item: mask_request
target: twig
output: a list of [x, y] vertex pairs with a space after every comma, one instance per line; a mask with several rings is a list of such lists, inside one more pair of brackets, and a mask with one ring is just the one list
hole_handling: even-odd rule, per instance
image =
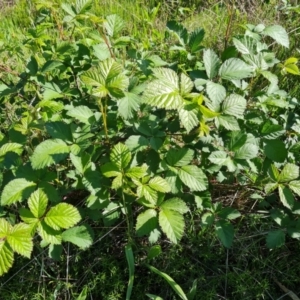
[[282, 284], [274, 277], [273, 279], [282, 290], [286, 293], [285, 295], [289, 296], [291, 299], [296, 300], [300, 300], [298, 296], [295, 293], [288, 289]]

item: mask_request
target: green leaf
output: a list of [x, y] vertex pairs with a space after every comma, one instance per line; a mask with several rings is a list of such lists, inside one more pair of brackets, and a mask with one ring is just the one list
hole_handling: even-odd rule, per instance
[[153, 272], [157, 274], [166, 280], [171, 287], [182, 300], [188, 300], [188, 299], [181, 287], [167, 274], [163, 272], [159, 271], [159, 270], [152, 266], [147, 264], [147, 267]]
[[72, 117], [87, 125], [95, 123], [96, 120], [94, 114], [89, 107], [81, 105], [70, 109], [69, 111], [68, 109], [67, 115]]
[[255, 54], [256, 50], [256, 41], [252, 38], [249, 36], [248, 36], [245, 35], [240, 38], [234, 38], [232, 39], [233, 43], [236, 48], [241, 54], [245, 54], [247, 55], [251, 54]]
[[300, 196], [300, 181], [293, 181], [289, 182], [289, 185], [288, 185], [291, 190], [299, 196]]
[[286, 182], [294, 180], [298, 178], [299, 176], [299, 168], [297, 165], [289, 163], [287, 163], [283, 168], [278, 178], [278, 182], [283, 183], [281, 182]]
[[111, 57], [110, 50], [108, 47], [108, 46], [103, 40], [103, 42], [92, 46], [93, 50], [93, 54], [101, 61], [103, 61]]
[[138, 167], [133, 167], [126, 171], [125, 175], [128, 177], [133, 178], [141, 178], [145, 176], [146, 176], [148, 167], [145, 164], [144, 166]]
[[123, 177], [122, 173], [119, 173], [114, 179], [112, 183], [111, 188], [116, 190], [122, 187], [123, 183]]
[[33, 56], [31, 56], [30, 60], [26, 66], [26, 73], [27, 71], [30, 75], [35, 76], [38, 70], [38, 64], [36, 58]]
[[63, 140], [57, 139], [49, 139], [51, 140], [46, 140], [41, 143], [36, 147], [30, 160], [31, 160], [32, 168], [35, 169], [41, 169], [55, 163], [57, 163], [66, 158], [68, 154], [70, 151], [68, 146]]
[[267, 195], [268, 194], [272, 192], [278, 187], [278, 183], [277, 182], [275, 183], [268, 183], [266, 184], [264, 189]]
[[234, 159], [251, 159], [257, 157], [259, 149], [260, 148], [256, 145], [248, 143], [245, 143], [241, 148], [236, 151], [234, 155]]
[[180, 76], [180, 83], [179, 87], [180, 89], [180, 93], [183, 97], [189, 94], [192, 90], [194, 86], [193, 82], [192, 81], [188, 76], [183, 73], [181, 73]]
[[230, 133], [230, 140], [229, 149], [232, 151], [236, 151], [240, 149], [247, 141], [247, 134], [238, 131], [234, 131]]
[[4, 240], [10, 233], [12, 229], [12, 228], [11, 224], [4, 219], [5, 218], [0, 218], [0, 240], [1, 242], [3, 238]]
[[149, 181], [149, 185], [153, 190], [164, 193], [167, 193], [171, 191], [171, 189], [167, 181], [161, 177], [159, 176], [157, 176], [155, 177]]
[[58, 230], [62, 228], [66, 229], [71, 227], [78, 223], [81, 219], [81, 217], [76, 207], [66, 203], [60, 203], [50, 209], [46, 215], [44, 219], [44, 220], [48, 226], [52, 227], [53, 229]]
[[182, 215], [176, 211], [167, 209], [162, 209], [159, 214], [159, 224], [163, 232], [164, 232], [171, 242], [177, 244], [182, 237], [183, 236], [185, 224], [184, 223], [184, 219]]
[[136, 227], [137, 235], [140, 236], [147, 235], [156, 228], [157, 228], [158, 224], [157, 211], [154, 209], [149, 209], [144, 212], [140, 213], [137, 218]]
[[39, 224], [39, 219], [35, 218], [35, 217], [30, 210], [24, 208], [20, 208], [19, 211], [19, 213], [21, 220], [30, 226], [30, 230], [31, 234], [34, 234], [37, 228], [38, 222]]
[[118, 143], [118, 144], [114, 146], [111, 152], [110, 157], [111, 162], [115, 164], [119, 169], [120, 170], [126, 168], [129, 164], [131, 160], [131, 154], [127, 146], [121, 143]]
[[269, 169], [268, 172], [269, 177], [273, 180], [277, 182], [278, 182], [279, 176], [279, 172], [277, 168], [272, 164]]
[[71, 5], [70, 5], [66, 3], [62, 3], [61, 6], [64, 11], [68, 14], [73, 17], [76, 17], [76, 13]]
[[[203, 105], [200, 105], [199, 108], [200, 111], [204, 117], [204, 118], [209, 119], [213, 118], [220, 115], [220, 113], [218, 112], [213, 111]], [[204, 120], [200, 120], [200, 125], [202, 128], [203, 124], [208, 127], [208, 131], [209, 130], [211, 129], [206, 125]]]
[[220, 165], [224, 165], [228, 158], [227, 153], [224, 151], [215, 151], [211, 153], [208, 158], [213, 164]]
[[58, 98], [63, 98], [64, 96], [60, 89], [58, 85], [53, 82], [46, 82], [44, 86], [43, 85], [44, 89], [43, 96], [43, 100], [50, 100]]
[[221, 241], [223, 245], [227, 248], [230, 248], [232, 245], [233, 240], [234, 236], [234, 229], [232, 225], [228, 222], [222, 220], [218, 220], [220, 221], [217, 221], [215, 226], [217, 235]]
[[211, 212], [207, 212], [203, 214], [201, 218], [201, 222], [203, 227], [207, 227], [212, 225], [213, 224], [215, 220], [215, 216]]
[[154, 190], [148, 186], [144, 185], [143, 186], [139, 186], [137, 189], [137, 193], [139, 197], [143, 197], [150, 202], [149, 203], [149, 204], [153, 204], [151, 205], [156, 206], [158, 198], [158, 193]]
[[13, 251], [9, 246], [6, 241], [0, 241], [0, 276], [1, 276], [9, 271], [8, 270], [12, 267], [14, 259], [14, 255]]
[[218, 105], [225, 99], [226, 95], [226, 90], [222, 85], [209, 81], [208, 81], [206, 85], [206, 91], [210, 99], [213, 103], [213, 106], [217, 108]]
[[288, 73], [295, 75], [300, 75], [300, 72], [298, 66], [295, 64], [288, 64], [290, 65], [285, 65], [283, 70], [287, 72]]
[[287, 156], [287, 148], [286, 150], [285, 145], [281, 140], [275, 139], [277, 140], [267, 140], [265, 145], [264, 148], [264, 152], [267, 157], [273, 161], [278, 162], [284, 162]]
[[244, 116], [244, 112], [246, 108], [247, 103], [245, 98], [239, 95], [233, 94], [232, 94], [224, 100], [222, 107], [223, 113], [234, 116], [237, 118], [243, 118]]
[[28, 205], [30, 210], [34, 216], [34, 217], [38, 219], [42, 217], [44, 214], [46, 210], [48, 203], [48, 199], [45, 193], [40, 189], [37, 190], [31, 194], [28, 200]]
[[267, 247], [271, 249], [283, 246], [285, 242], [285, 234], [282, 230], [278, 230], [276, 231], [272, 231], [268, 233], [266, 241], [267, 243]]
[[[63, 249], [62, 245], [49, 244], [51, 245], [49, 245], [48, 254], [49, 258], [50, 258], [56, 261], [60, 261], [61, 259], [61, 257]], [[44, 241], [43, 243], [45, 243]]]
[[232, 220], [237, 218], [241, 216], [241, 213], [237, 210], [231, 207], [224, 207], [226, 208], [222, 208], [222, 209], [219, 213], [218, 211], [218, 216], [224, 219]]
[[276, 86], [278, 83], [278, 77], [274, 74], [268, 71], [262, 71], [260, 72], [272, 85]]
[[189, 103], [191, 104], [186, 104], [179, 109], [179, 118], [182, 124], [188, 133], [195, 127], [199, 125], [198, 112], [198, 107], [197, 103]]
[[266, 139], [275, 139], [279, 137], [285, 133], [285, 131], [282, 126], [275, 124], [269, 123], [271, 122], [266, 122], [261, 130], [261, 136]]
[[[184, 103], [184, 95], [191, 92], [193, 85], [190, 79], [186, 84], [186, 77], [184, 82], [180, 84], [179, 79], [175, 71], [170, 69], [162, 68], [157, 68], [153, 70], [154, 75], [157, 79], [154, 80], [148, 84], [144, 92], [143, 97], [143, 101], [151, 106], [168, 109], [179, 109]], [[181, 85], [185, 84], [184, 86]]]
[[190, 191], [202, 191], [206, 189], [208, 185], [208, 181], [206, 176], [202, 170], [196, 166], [192, 165], [187, 165], [189, 166], [184, 166], [179, 170], [179, 174], [178, 174], [182, 182], [186, 185], [192, 190]]
[[221, 63], [221, 62], [217, 55], [213, 50], [209, 49], [203, 51], [203, 60], [206, 72], [209, 79], [213, 79], [218, 73], [219, 67]]
[[91, 166], [91, 159], [90, 155], [86, 154], [82, 154], [81, 156], [77, 156], [72, 153], [70, 153], [70, 158], [73, 165], [80, 174], [83, 175], [87, 169]]
[[155, 150], [156, 151], [158, 151], [162, 146], [164, 142], [163, 139], [162, 139], [158, 137], [151, 137], [150, 140], [150, 144], [151, 148]]
[[192, 300], [196, 298], [195, 297], [197, 293], [197, 280], [196, 278], [193, 282], [193, 284], [188, 294], [187, 295], [188, 300]]
[[31, 235], [31, 231], [30, 227], [26, 224], [22, 223], [19, 223], [13, 227], [8, 237], [7, 236], [7, 241], [13, 250], [14, 251], [28, 258], [30, 258], [32, 251], [33, 247], [33, 243]]
[[292, 209], [294, 205], [295, 200], [293, 195], [289, 188], [288, 188], [284, 186], [279, 185], [278, 189], [279, 191], [279, 196], [281, 201], [284, 206], [290, 209]]
[[194, 156], [194, 150], [187, 148], [171, 148], [168, 152], [166, 157], [167, 163], [171, 166], [175, 166], [179, 167], [187, 165], [191, 162]]
[[125, 97], [121, 98], [118, 103], [118, 111], [121, 116], [125, 119], [130, 119], [134, 117], [134, 113], [133, 112], [137, 111], [140, 105], [140, 100], [141, 96], [138, 95], [130, 92], [124, 92]]
[[263, 35], [266, 35], [271, 37], [279, 44], [287, 48], [289, 48], [289, 40], [288, 35], [286, 31], [282, 26], [278, 25], [273, 25], [266, 27], [262, 32]]
[[64, 67], [64, 64], [62, 62], [55, 60], [48, 60], [43, 66], [41, 70], [42, 73], [50, 72], [50, 71], [58, 69], [61, 67]]
[[125, 26], [125, 23], [123, 19], [119, 16], [115, 14], [105, 17], [107, 18], [106, 19], [104, 23], [104, 26], [108, 35], [112, 37], [115, 37], [118, 33], [122, 31]]
[[2, 145], [0, 149], [0, 157], [3, 156], [5, 156], [8, 152], [12, 152], [16, 153], [20, 155], [23, 151], [23, 145], [16, 143], [5, 143], [7, 144]]
[[135, 152], [141, 151], [145, 149], [149, 146], [149, 142], [148, 139], [143, 136], [137, 135], [132, 135], [125, 141], [125, 145], [129, 148], [130, 151]]
[[187, 44], [188, 40], [188, 32], [186, 28], [180, 23], [174, 20], [170, 20], [172, 21], [168, 21], [166, 25], [169, 30], [173, 32], [178, 39], [181, 45], [184, 46]]
[[237, 119], [232, 116], [219, 115], [215, 120], [217, 127], [222, 126], [228, 130], [235, 131], [236, 131], [240, 130], [239, 123], [238, 125]]
[[88, 288], [86, 285], [83, 290], [82, 290], [80, 294], [76, 299], [77, 300], [86, 300], [88, 295]]
[[21, 201], [29, 197], [29, 196], [34, 189], [36, 185], [34, 182], [28, 181], [22, 178], [17, 178], [19, 179], [14, 179], [9, 182], [4, 188], [2, 192], [1, 199], [1, 205], [3, 206], [12, 204], [18, 201]]
[[134, 278], [135, 266], [133, 253], [132, 248], [130, 244], [127, 244], [125, 247], [125, 252], [128, 265], [129, 269], [129, 279], [128, 286], [126, 294], [126, 300], [130, 300], [131, 295], [133, 287]]
[[45, 124], [46, 129], [48, 133], [49, 134], [50, 134], [52, 138], [56, 139], [60, 139], [66, 141], [72, 142], [73, 140], [71, 129], [70, 125], [60, 121], [56, 122], [50, 122]]
[[114, 163], [108, 162], [110, 163], [107, 163], [102, 166], [101, 167], [102, 174], [106, 177], [115, 177], [119, 175], [120, 174], [121, 174], [119, 169]]
[[160, 245], [155, 245], [151, 247], [148, 252], [147, 256], [147, 260], [150, 260], [158, 256], [162, 253], [162, 250]]
[[78, 15], [87, 13], [92, 8], [93, 2], [92, 0], [76, 0], [76, 10]]
[[186, 204], [182, 199], [178, 198], [172, 198], [163, 202], [160, 206], [161, 209], [164, 210], [171, 210], [176, 211], [181, 214], [187, 213], [189, 210], [189, 209]]
[[165, 300], [159, 296], [147, 293], [146, 292], [146, 297], [147, 295], [150, 299], [155, 300]]
[[52, 244], [58, 245], [61, 244], [62, 240], [61, 232], [59, 230], [55, 230], [51, 227], [46, 224], [45, 221], [41, 221], [38, 225], [38, 232], [39, 234], [45, 242]]
[[91, 92], [93, 96], [103, 98], [109, 95], [114, 98], [122, 98], [126, 95], [124, 93], [127, 89], [129, 84], [129, 80], [125, 74], [123, 74], [123, 69], [122, 65], [118, 64], [114, 59], [110, 58], [100, 62], [98, 68], [94, 70], [85, 72], [81, 77], [82, 81], [88, 86], [92, 88]]
[[190, 33], [189, 40], [188, 44], [190, 48], [190, 51], [192, 54], [197, 52], [202, 49], [201, 45], [200, 45], [204, 37], [205, 33], [204, 29], [200, 28], [196, 28], [191, 34]]
[[174, 172], [169, 170], [170, 171], [167, 171], [165, 179], [169, 184], [171, 188], [171, 193], [176, 194], [180, 191], [181, 191], [182, 185], [180, 180], [177, 174], [177, 173]]
[[86, 225], [81, 225], [83, 226], [76, 226], [72, 228], [68, 229], [62, 233], [62, 240], [66, 242], [70, 242], [82, 249], [86, 249], [92, 245], [93, 241], [93, 233], [91, 229], [91, 228]]
[[219, 73], [222, 79], [231, 80], [235, 80], [247, 78], [253, 76], [253, 72], [254, 68], [251, 66], [246, 64], [245, 62], [240, 59], [236, 58], [230, 58], [224, 62], [220, 68]]

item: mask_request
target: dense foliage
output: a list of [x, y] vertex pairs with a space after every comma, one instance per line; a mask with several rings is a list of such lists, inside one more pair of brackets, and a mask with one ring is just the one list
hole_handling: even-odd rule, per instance
[[[2, 43], [0, 51], [16, 58], [24, 68], [21, 74], [5, 62], [1, 67], [0, 99], [2, 108], [0, 142], [1, 191], [0, 248], [0, 276], [10, 270], [16, 253], [29, 258], [35, 246], [49, 249], [49, 256], [58, 260], [62, 252], [62, 243], [69, 242], [85, 250], [93, 244], [93, 223], [98, 222], [110, 227], [121, 219], [126, 219], [127, 233], [125, 251], [129, 266], [130, 276], [126, 299], [130, 298], [134, 275], [134, 249], [137, 240], [146, 235], [149, 252], [143, 265], [164, 278], [182, 299], [194, 299], [196, 284], [187, 296], [170, 276], [148, 264], [151, 259], [160, 253], [159, 240], [165, 236], [173, 243], [179, 243], [185, 232], [185, 221], [195, 212], [201, 215], [202, 229], [212, 227], [224, 247], [231, 248], [234, 238], [234, 228], [238, 219], [247, 214], [232, 200], [230, 207], [214, 201], [213, 194], [223, 186], [230, 185], [237, 191], [244, 191], [251, 204], [251, 210], [265, 215], [276, 223], [278, 229], [269, 231], [265, 242], [269, 248], [283, 246], [286, 236], [300, 239], [300, 205], [296, 198], [300, 195], [299, 167], [300, 129], [298, 100], [279, 88], [277, 81], [288, 73], [299, 76], [296, 57], [290, 57], [280, 63], [272, 49], [274, 43], [289, 48], [289, 38], [284, 28], [278, 25], [245, 25], [243, 34], [232, 38], [232, 44], [221, 51], [203, 48], [202, 43], [205, 33], [201, 27], [190, 32], [179, 22], [172, 20], [167, 23], [163, 45], [154, 39], [147, 44], [126, 33], [125, 22], [117, 15], [110, 15], [104, 18], [91, 13], [92, 0], [77, 0], [75, 4], [62, 3], [61, 7], [39, 2], [36, 23], [27, 32], [25, 41]], [[53, 29], [58, 33], [55, 39], [50, 33]], [[150, 299], [159, 299], [149, 294]]]

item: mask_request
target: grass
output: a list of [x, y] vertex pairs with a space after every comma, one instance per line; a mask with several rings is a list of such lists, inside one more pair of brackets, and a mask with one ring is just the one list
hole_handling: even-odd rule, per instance
[[[188, 222], [185, 236], [180, 245], [174, 246], [164, 239], [161, 243], [164, 252], [150, 263], [159, 269], [168, 274], [187, 292], [196, 278], [198, 285], [198, 293], [196, 299], [272, 299], [290, 299], [278, 282], [300, 296], [299, 277], [299, 259], [300, 244], [295, 240], [287, 240], [284, 247], [270, 251], [265, 246], [265, 234], [274, 224], [262, 215], [248, 213], [247, 217], [241, 219], [237, 226], [236, 236], [233, 247], [229, 250], [225, 249], [216, 237], [212, 229], [202, 230], [200, 216], [196, 212]], [[128, 279], [128, 267], [124, 253], [125, 235], [124, 224], [110, 228], [102, 228], [102, 224], [98, 223], [97, 235], [93, 246], [84, 252], [70, 245], [65, 244], [61, 262], [49, 259], [47, 251], [43, 249], [36, 249], [31, 261], [18, 256], [10, 273], [0, 279], [0, 287], [1, 299], [48, 299], [75, 299], [84, 288], [88, 289], [88, 299], [109, 299], [114, 300], [123, 299], [126, 292]], [[129, 24], [127, 28], [128, 34], [138, 37], [151, 34], [163, 40], [162, 32], [168, 19], [174, 18], [183, 20], [189, 31], [202, 26], [207, 34], [204, 42], [204, 46], [220, 49], [224, 48], [224, 39], [229, 31], [228, 37], [239, 33], [243, 24], [250, 23], [281, 24], [293, 33], [290, 50], [281, 50], [279, 57], [299, 56], [298, 21], [299, 15], [294, 13], [287, 16], [273, 8], [281, 2], [273, 0], [268, 4], [253, 6], [248, 14], [240, 8], [227, 5], [230, 1], [192, 1], [181, 11], [162, 2], [158, 11], [153, 10], [157, 5], [157, 1], [104, 0], [95, 2], [95, 12], [100, 15], [118, 14]], [[172, 290], [164, 280], [148, 270], [143, 264], [149, 246], [146, 240], [140, 240], [135, 250], [137, 264], [132, 299], [145, 299], [145, 292], [159, 295], [164, 299], [177, 299]], [[0, 28], [0, 39], [11, 39], [11, 46], [16, 48], [18, 43], [24, 39], [24, 29], [31, 24], [34, 11], [34, 2], [21, 0], [15, 7], [6, 9], [2, 13]], [[296, 96], [300, 88], [294, 77], [290, 77], [280, 82], [283, 88]], [[18, 66], [18, 59], [9, 57], [9, 48], [0, 55], [4, 64]]]
[[[229, 251], [223, 247], [210, 229], [202, 231], [198, 225], [200, 220], [194, 215], [194, 222], [187, 223], [186, 234], [180, 245], [174, 246], [164, 239], [161, 243], [163, 253], [150, 263], [171, 276], [186, 292], [191, 288], [193, 280], [197, 279], [199, 299], [278, 299], [284, 295], [284, 291], [276, 284], [275, 279], [296, 294], [300, 295], [300, 289], [298, 283], [298, 255], [300, 248], [299, 242], [292, 240], [288, 240], [283, 248], [270, 251], [265, 247], [265, 234], [271, 228], [268, 220], [255, 215], [250, 218], [244, 219], [240, 222], [233, 247]], [[91, 299], [123, 299], [126, 292], [128, 277], [128, 270], [124, 252], [124, 230], [122, 224], [105, 236], [105, 229], [98, 233], [102, 239], [94, 244], [90, 249], [83, 252], [72, 246], [65, 245], [64, 253], [62, 261], [58, 262], [49, 259], [45, 251], [40, 252], [36, 251], [34, 257], [30, 263], [18, 256], [17, 262], [9, 274], [1, 279], [1, 294], [3, 299], [53, 299], [53, 295], [57, 294], [55, 299], [74, 299], [86, 285]], [[142, 240], [137, 246], [135, 283], [133, 289], [132, 299], [145, 299], [145, 292], [159, 295], [164, 299], [177, 299], [172, 290], [163, 279], [152, 273], [142, 264], [146, 254], [147, 242]], [[23, 264], [27, 266], [23, 270], [18, 271]]]

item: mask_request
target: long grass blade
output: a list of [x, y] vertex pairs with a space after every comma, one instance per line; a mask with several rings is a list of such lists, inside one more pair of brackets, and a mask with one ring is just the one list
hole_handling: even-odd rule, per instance
[[157, 274], [166, 280], [171, 287], [181, 299], [185, 300], [189, 300], [188, 299], [186, 295], [182, 289], [169, 275], [165, 273], [160, 271], [154, 267], [150, 265], [146, 264], [147, 267], [153, 272]]
[[134, 257], [131, 245], [126, 244], [128, 245], [125, 246], [125, 252], [128, 265], [129, 269], [129, 279], [127, 291], [126, 296], [126, 300], [130, 300], [131, 295], [134, 281], [134, 274], [135, 268], [134, 261]]

